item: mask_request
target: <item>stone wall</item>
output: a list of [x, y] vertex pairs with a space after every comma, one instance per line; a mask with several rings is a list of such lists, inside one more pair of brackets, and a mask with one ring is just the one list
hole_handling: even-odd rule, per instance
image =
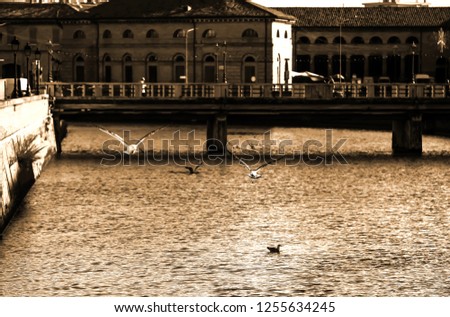
[[48, 163], [55, 152], [56, 144], [52, 117], [49, 111], [49, 101], [47, 95], [43, 95], [0, 101], [0, 233], [3, 232], [18, 206], [41, 172], [43, 167]]

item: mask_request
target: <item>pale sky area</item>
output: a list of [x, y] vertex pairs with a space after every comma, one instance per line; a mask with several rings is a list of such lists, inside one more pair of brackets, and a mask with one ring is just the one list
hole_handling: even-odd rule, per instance
[[[382, 2], [382, 0], [312, 0], [314, 1], [308, 0], [253, 0], [254, 2], [259, 3], [265, 6], [272, 7], [283, 7], [287, 6], [300, 7], [343, 7], [341, 6], [350, 7], [356, 7], [363, 6], [362, 3]], [[446, 7], [450, 6], [450, 0], [427, 0], [427, 3], [432, 7], [446, 6]], [[404, 0], [400, 3], [408, 3], [423, 2], [424, 0]]]

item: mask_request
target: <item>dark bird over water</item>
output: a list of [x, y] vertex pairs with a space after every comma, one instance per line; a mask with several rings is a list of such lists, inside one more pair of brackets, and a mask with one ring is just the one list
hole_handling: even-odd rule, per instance
[[280, 249], [281, 245], [278, 244], [277, 247], [267, 247], [267, 249], [268, 249], [270, 253], [280, 253]]
[[200, 162], [200, 163], [194, 166], [195, 167], [189, 166], [184, 166], [188, 171], [189, 175], [194, 174], [200, 173], [197, 171], [199, 167], [204, 163], [202, 162]]

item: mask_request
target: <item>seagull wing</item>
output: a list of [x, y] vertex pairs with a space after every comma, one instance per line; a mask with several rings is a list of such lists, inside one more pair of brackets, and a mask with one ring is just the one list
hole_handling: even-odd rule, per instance
[[268, 165], [270, 165], [274, 163], [283, 158], [285, 157], [283, 156], [280, 157], [275, 159], [273, 159], [270, 161], [264, 163], [258, 167], [255, 171], [257, 171], [263, 168]]
[[244, 165], [244, 167], [246, 167], [249, 171], [253, 171], [252, 170], [248, 164], [246, 164], [244, 160], [240, 158], [232, 152], [227, 148], [227, 152], [231, 154], [234, 158], [238, 160], [240, 164]]
[[129, 146], [124, 140], [122, 137], [115, 133], [102, 127], [98, 127], [101, 131], [111, 136], [116, 139], [120, 142], [125, 146], [127, 147]]
[[192, 174], [194, 172], [193, 168], [189, 166], [183, 166]]
[[152, 135], [158, 131], [164, 128], [165, 127], [161, 127], [159, 128], [158, 128], [148, 133], [139, 139], [139, 141], [135, 144], [139, 146], [148, 136]]
[[197, 170], [203, 163], [203, 161], [201, 162], [197, 165], [195, 167], [193, 171], [197, 171]]

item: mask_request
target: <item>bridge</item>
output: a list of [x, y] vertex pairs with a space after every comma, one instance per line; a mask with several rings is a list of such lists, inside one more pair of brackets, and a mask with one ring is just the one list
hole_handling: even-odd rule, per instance
[[330, 122], [344, 119], [348, 122], [360, 122], [363, 127], [365, 122], [380, 119], [391, 122], [392, 132], [392, 148], [394, 154], [407, 154], [420, 155], [422, 151], [422, 136], [424, 127], [431, 132], [435, 129], [446, 128], [450, 119], [450, 86], [441, 84], [361, 84], [345, 83], [323, 84], [184, 84], [116, 83], [96, 83], [47, 83], [46, 88], [53, 100], [52, 108], [59, 147], [62, 139], [59, 122], [66, 117], [80, 117], [137, 115], [168, 116], [175, 118], [193, 117], [207, 122], [208, 150], [222, 150], [227, 140], [227, 120], [234, 117], [245, 117], [277, 119], [291, 122], [327, 118]]

